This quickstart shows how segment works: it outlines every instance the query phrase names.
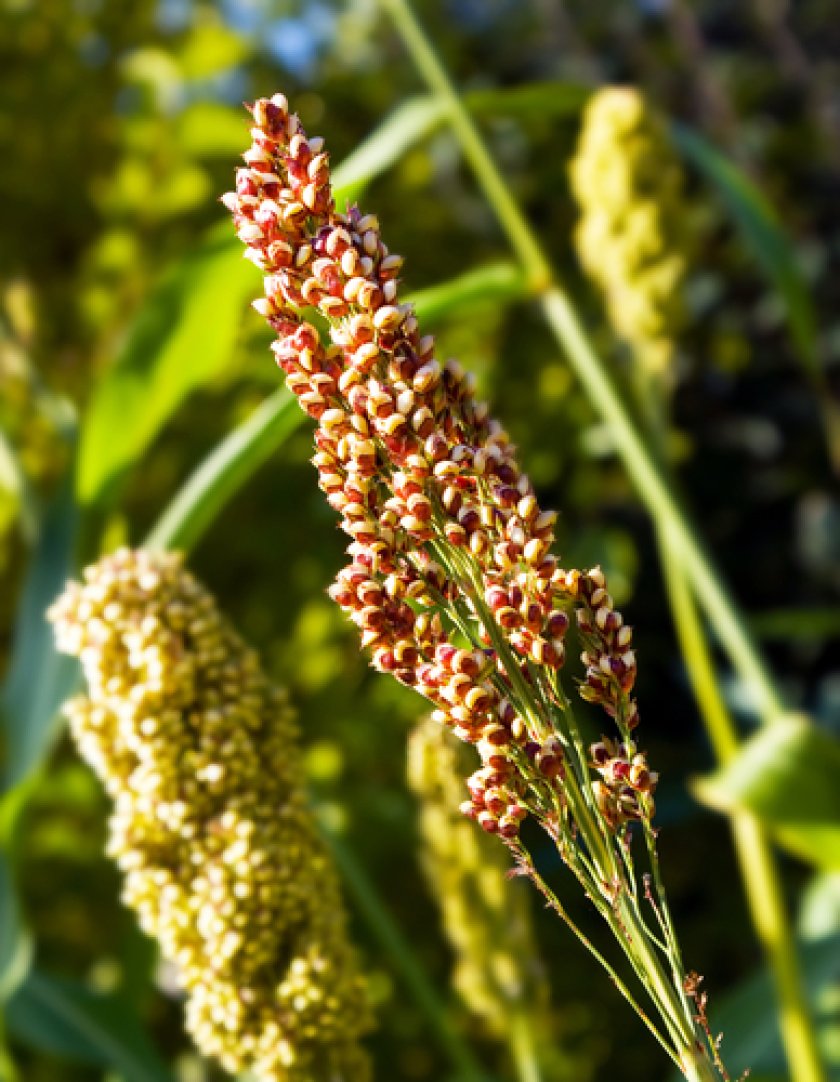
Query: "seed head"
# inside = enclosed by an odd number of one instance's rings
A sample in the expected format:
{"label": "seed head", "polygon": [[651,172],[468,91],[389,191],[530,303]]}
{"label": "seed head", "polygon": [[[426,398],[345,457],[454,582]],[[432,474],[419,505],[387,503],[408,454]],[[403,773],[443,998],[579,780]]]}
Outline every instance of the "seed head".
{"label": "seed head", "polygon": [[108,851],[125,874],[124,896],[146,932],[159,940],[163,955],[175,964],[187,994],[187,1025],[200,1050],[231,1072],[252,1071],[261,1082],[308,1082],[323,1078],[367,1079],[370,1070],[358,1039],[371,1027],[364,987],[346,932],[346,921],[337,878],[305,802],[297,728],[285,693],[268,683],[256,655],[222,617],[213,598],[173,554],[122,550],[84,571],[84,583],[72,583],[50,612],[60,650],[81,658],[89,694],[70,703],[67,709],[76,743],[114,800]]}
{"label": "seed head", "polygon": [[571,166],[572,188],[582,213],[575,239],[583,268],[604,293],[610,321],[643,362],[664,375],[673,357],[673,343],[684,321],[680,290],[686,271],[689,231],[686,227],[684,179],[663,123],[639,91],[629,88],[605,88],[594,93],[586,107],[579,144]]}

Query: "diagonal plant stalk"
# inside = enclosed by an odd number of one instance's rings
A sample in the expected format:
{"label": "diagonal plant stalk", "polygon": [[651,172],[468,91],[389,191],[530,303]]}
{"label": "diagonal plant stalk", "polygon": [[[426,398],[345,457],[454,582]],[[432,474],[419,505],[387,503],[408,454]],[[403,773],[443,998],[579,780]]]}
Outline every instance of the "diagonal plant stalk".
{"label": "diagonal plant stalk", "polygon": [[[447,106],[450,121],[473,170],[539,298],[545,318],[592,401],[612,431],[625,466],[678,563],[664,562],[670,588],[685,589],[685,596],[671,597],[679,604],[680,636],[688,635],[686,659],[699,678],[698,695],[715,747],[730,755],[738,743],[734,727],[714,683],[703,677],[702,656],[696,649],[707,650],[690,590],[682,575],[689,576],[697,601],[702,605],[737,671],[753,689],[758,714],[766,725],[785,717],[785,702],[736,605],[679,500],[672,483],[626,409],[606,369],[593,348],[570,301],[491,156],[452,83],[413,12],[409,0],[382,0],[423,78]],[[738,816],[733,823],[738,854],[748,859],[744,877],[752,914],[760,937],[770,957],[781,1005],[782,1032],[796,1082],[821,1082],[825,1077],[803,991],[773,856],[762,830],[754,820]]]}
{"label": "diagonal plant stalk", "polygon": [[422,77],[445,104],[451,125],[474,172],[525,271],[551,329],[598,412],[608,424],[626,468],[646,506],[657,519],[667,524],[682,553],[683,566],[709,619],[735,667],[754,693],[756,710],[766,724],[781,720],[786,715],[786,704],[731,595],[671,485],[648,448],[584,330],[574,308],[453,85],[416,18],[408,0],[381,0],[384,9],[389,13]]}
{"label": "diagonal plant stalk", "polygon": [[[799,962],[787,912],[775,856],[766,833],[759,822],[748,813],[736,812],[730,817],[733,841],[753,925],[769,959],[780,1009],[779,1018],[781,1033],[792,1076],[798,1082],[824,1082],[826,1074],[822,1064],[813,1023],[805,997]],[[721,694],[696,603],[676,561],[672,559],[674,548],[664,530],[660,536],[661,561],[671,608],[683,656],[697,703],[718,762],[723,765],[737,753],[738,739],[736,727]]]}

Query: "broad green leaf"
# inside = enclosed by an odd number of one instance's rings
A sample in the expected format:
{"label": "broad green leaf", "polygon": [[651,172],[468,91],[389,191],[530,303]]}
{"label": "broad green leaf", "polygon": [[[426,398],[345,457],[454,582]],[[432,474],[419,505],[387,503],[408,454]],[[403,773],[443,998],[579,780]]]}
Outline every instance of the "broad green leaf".
{"label": "broad green leaf", "polygon": [[18,610],[9,669],[0,697],[0,714],[6,751],[3,787],[8,790],[24,781],[40,764],[50,747],[58,729],[57,720],[60,707],[75,685],[78,671],[76,660],[55,652],[52,630],[46,619],[46,610],[61,592],[72,571],[78,514],[73,497],[71,477],[69,473],[46,513],[38,541],[33,551]]}
{"label": "broad green leaf", "polygon": [[430,324],[436,322],[449,315],[483,303],[507,303],[522,299],[528,295],[528,289],[524,273],[513,263],[501,262],[485,266],[451,280],[413,293],[409,299],[413,302],[419,319]]}
{"label": "broad green leaf", "polygon": [[413,146],[431,133],[445,118],[444,105],[435,98],[423,97],[408,100],[387,117],[333,172],[333,186],[336,197],[351,202],[357,198],[371,180],[391,167]]}
{"label": "broad green leaf", "polygon": [[133,324],[120,355],[97,386],[83,422],[77,488],[80,500],[87,505],[103,501],[124,471],[140,457],[166,421],[187,395],[223,372],[231,358],[246,298],[256,289],[255,271],[242,257],[241,245],[231,240],[231,226],[226,220],[213,229],[198,247],[165,276]]}
{"label": "broad green leaf", "polygon": [[785,846],[805,860],[827,869],[840,869],[840,740],[802,719],[791,718],[765,728],[746,741],[732,761],[715,773],[694,783],[693,789],[701,801],[722,812],[746,810],[754,814]]}
{"label": "broad green leaf", "polygon": [[687,159],[714,185],[747,246],[770,282],[774,285],[784,302],[791,333],[799,355],[813,377],[821,378],[817,349],[817,320],[808,285],[799,266],[791,241],[785,233],[772,206],[758,188],[743,172],[696,132],[676,124],[673,129],[674,142]]}
{"label": "broad green leaf", "polygon": [[97,994],[81,983],[62,979],[34,970],[7,1005],[7,1026],[15,1037],[40,1049],[71,1060],[103,1066],[117,1071],[125,1082],[174,1082],[174,1076],[159,1056],[135,1017],[127,1000],[117,994]]}
{"label": "broad green leaf", "polygon": [[168,505],[146,541],[148,547],[191,550],[229,501],[256,471],[300,425],[305,416],[291,392],[282,387],[261,405],[249,418],[230,433],[200,464]]}

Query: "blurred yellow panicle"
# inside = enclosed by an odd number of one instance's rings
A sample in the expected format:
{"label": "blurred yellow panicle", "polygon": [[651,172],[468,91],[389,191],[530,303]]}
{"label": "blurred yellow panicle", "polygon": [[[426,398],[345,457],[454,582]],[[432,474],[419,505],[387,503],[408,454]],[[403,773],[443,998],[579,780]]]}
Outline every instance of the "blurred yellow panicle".
{"label": "blurred yellow panicle", "polygon": [[114,799],[108,849],[125,874],[125,900],[137,911],[142,928],[159,940],[164,956],[175,964],[188,995],[187,1024],[200,1050],[234,1073],[249,1069],[262,1082],[364,1082],[370,1069],[358,1039],[371,1025],[364,984],[348,939],[338,880],[306,806],[297,729],[285,693],[269,684],[256,655],[223,618],[213,598],[173,554],[122,550],[86,570],[83,584],[72,583],[51,611],[59,648],[82,659],[89,695],[70,702],[68,712],[77,744]]}
{"label": "blurred yellow panicle", "polygon": [[467,1008],[482,1019],[496,1038],[508,1036],[514,1016],[528,1010],[533,1025],[540,1026],[540,1015],[547,1021],[548,987],[535,948],[526,894],[507,879],[511,861],[506,850],[458,810],[463,797],[464,760],[470,751],[437,722],[428,717],[415,727],[408,745],[408,782],[420,801],[420,830],[426,877],[442,912],[444,932],[456,955],[453,983]]}
{"label": "blurred yellow panicle", "polygon": [[20,518],[23,498],[21,485],[30,485],[39,490],[49,486],[61,473],[67,461],[67,447],[61,429],[67,418],[67,405],[44,389],[29,359],[26,345],[31,335],[33,317],[29,292],[23,283],[16,282],[0,288],[0,570],[6,561],[9,535]]}
{"label": "blurred yellow panicle", "polygon": [[604,293],[610,322],[636,354],[638,361],[661,375],[668,367],[673,357],[673,344],[683,322],[681,287],[686,271],[688,245],[682,171],[670,144],[665,125],[639,92],[630,88],[605,88],[594,93],[585,110],[580,140],[570,168],[573,192],[582,212],[575,240],[584,269]]}

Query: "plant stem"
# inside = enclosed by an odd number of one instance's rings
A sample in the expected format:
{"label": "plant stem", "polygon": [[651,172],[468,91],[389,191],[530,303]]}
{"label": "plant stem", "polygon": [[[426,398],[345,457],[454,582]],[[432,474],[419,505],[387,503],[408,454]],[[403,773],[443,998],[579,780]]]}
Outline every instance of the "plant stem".
{"label": "plant stem", "polygon": [[[776,862],[766,833],[755,818],[747,813],[737,812],[732,815],[733,839],[750,912],[757,934],[769,959],[780,1007],[780,1029],[792,1077],[797,1082],[825,1082],[826,1076],[806,998]],[[696,605],[678,563],[670,558],[673,551],[666,529],[659,534],[662,562],[670,602],[687,670],[717,761],[724,764],[736,754],[738,747],[736,727],[721,694]]]}
{"label": "plant stem", "polygon": [[734,602],[663,473],[651,455],[583,329],[575,311],[505,181],[491,157],[461,99],[415,17],[408,0],[380,0],[385,10],[390,14],[421,75],[446,106],[451,123],[476,176],[524,268],[533,288],[539,291],[544,316],[590,398],[610,428],[627,471],[652,515],[668,524],[679,543],[686,572],[690,575],[696,592],[732,662],[754,693],[757,712],[766,724],[779,720],[786,712],[784,701]]}
{"label": "plant stem", "polygon": [[510,1020],[508,1035],[508,1041],[516,1068],[519,1082],[544,1082],[536,1047],[535,1036],[527,1010],[519,1010]]}

